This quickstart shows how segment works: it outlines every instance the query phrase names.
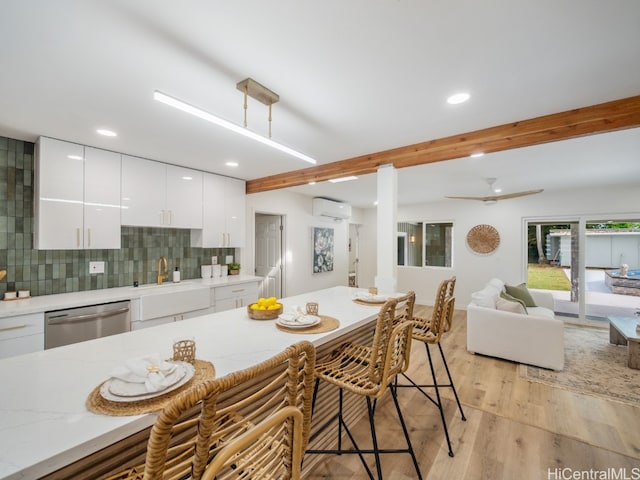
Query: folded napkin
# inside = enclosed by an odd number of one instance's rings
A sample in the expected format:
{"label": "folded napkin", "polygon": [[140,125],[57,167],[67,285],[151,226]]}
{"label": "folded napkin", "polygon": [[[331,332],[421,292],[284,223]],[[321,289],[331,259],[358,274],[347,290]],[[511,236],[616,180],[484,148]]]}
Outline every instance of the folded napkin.
{"label": "folded napkin", "polygon": [[144,383],[147,392],[156,392],[168,387],[175,381],[170,377],[178,365],[162,360],[159,354],[153,354],[127,360],[124,365],[116,368],[111,374],[111,378],[116,378],[129,383]]}
{"label": "folded napkin", "polygon": [[280,315],[280,319],[282,323],[294,325],[310,325],[315,323],[319,320],[317,317],[309,315],[298,306],[291,306],[286,312]]}
{"label": "folded napkin", "polygon": [[297,320],[307,314],[306,313],[301,307],[297,306],[292,306],[288,309],[287,314],[290,315],[293,319]]}

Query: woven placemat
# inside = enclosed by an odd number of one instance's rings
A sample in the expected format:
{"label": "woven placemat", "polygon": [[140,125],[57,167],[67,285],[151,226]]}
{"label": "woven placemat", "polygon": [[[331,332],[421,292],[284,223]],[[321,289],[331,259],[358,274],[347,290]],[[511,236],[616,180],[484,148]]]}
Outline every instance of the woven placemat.
{"label": "woven placemat", "polygon": [[334,330],[338,328],[340,324],[339,320],[333,317],[322,315],[320,315],[321,321],[317,324],[308,328],[289,328],[276,323],[276,327],[281,330],[288,333],[307,334],[323,333]]}
{"label": "woven placemat", "polygon": [[100,388],[104,382],[97,386],[89,395],[86,401],[86,406],[89,411],[96,413],[117,416],[122,416],[137,415],[154,412],[162,409],[177,395],[195,384],[200,383],[215,378],[215,368],[210,362],[199,360],[195,360],[195,370],[193,378],[184,385],[172,391],[154,398],[132,402],[116,402],[105,399],[100,393]]}
{"label": "woven placemat", "polygon": [[369,302],[357,299],[352,299],[354,303],[367,306],[374,306],[378,307],[384,304],[387,301]]}

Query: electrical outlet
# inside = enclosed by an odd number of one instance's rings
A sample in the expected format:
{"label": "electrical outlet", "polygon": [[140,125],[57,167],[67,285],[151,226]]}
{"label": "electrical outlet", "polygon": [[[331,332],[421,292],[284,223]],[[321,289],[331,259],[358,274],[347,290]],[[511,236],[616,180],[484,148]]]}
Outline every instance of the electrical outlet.
{"label": "electrical outlet", "polygon": [[89,273],[92,274],[104,273],[105,269],[105,262],[103,261],[91,261],[89,265]]}

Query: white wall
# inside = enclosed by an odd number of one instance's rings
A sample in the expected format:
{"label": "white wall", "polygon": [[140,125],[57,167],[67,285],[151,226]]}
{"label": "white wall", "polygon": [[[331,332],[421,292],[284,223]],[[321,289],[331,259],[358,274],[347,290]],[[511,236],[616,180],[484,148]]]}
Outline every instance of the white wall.
{"label": "white wall", "polygon": [[[524,219],[541,219],[578,220],[582,215],[591,220],[604,219],[640,219],[639,187],[608,187],[556,193],[546,192],[536,195],[501,201],[494,205],[485,206],[482,202],[455,200],[398,207],[398,221],[452,221],[454,225],[454,262],[452,268],[440,268],[398,267],[398,291],[415,290],[418,304],[432,304],[437,285],[443,279],[456,274],[456,308],[466,308],[472,292],[480,289],[488,279],[498,277],[509,283],[520,283],[526,280]],[[376,209],[353,209],[353,219],[339,223],[311,216],[311,198],[283,190],[247,195],[248,228],[247,248],[242,260],[253,269],[255,212],[286,215],[286,245],[289,256],[287,260],[286,296],[331,286],[348,284],[348,222],[360,224],[360,249],[359,282],[361,288],[374,285],[376,270]],[[333,273],[312,274],[312,226],[334,227],[335,231],[335,264]],[[470,228],[481,223],[493,224],[502,238],[498,249],[491,255],[477,255],[466,246],[466,235]]]}
{"label": "white wall", "polygon": [[[274,191],[247,195],[247,246],[243,253],[243,263],[247,265],[249,271],[255,271],[255,213],[283,215],[285,228],[284,246],[286,254],[285,277],[285,290],[282,296],[289,296],[339,285],[348,285],[348,241],[349,219],[337,223],[333,219],[312,216],[312,198],[284,190]],[[312,270],[313,256],[313,227],[334,228],[334,271],[314,274]],[[358,213],[354,212],[357,218]]]}
{"label": "white wall", "polygon": [[[448,200],[436,203],[399,207],[398,221],[428,221],[437,220],[454,222],[454,260],[452,269],[436,268],[398,267],[398,291],[416,290],[417,303],[432,304],[436,288],[441,280],[456,274],[456,308],[465,308],[469,301],[471,293],[481,288],[486,281],[494,277],[499,277],[507,283],[518,283],[526,281],[525,245],[526,239],[524,219],[552,218],[577,220],[581,215],[589,219],[628,218],[640,219],[640,206],[636,201],[640,192],[640,187],[613,187],[609,186],[555,193],[546,192],[536,195],[501,201],[494,205],[486,205],[481,202],[457,200]],[[479,255],[470,250],[466,244],[466,234],[473,226],[484,223],[492,225],[499,231],[501,239],[498,249],[491,255]]]}

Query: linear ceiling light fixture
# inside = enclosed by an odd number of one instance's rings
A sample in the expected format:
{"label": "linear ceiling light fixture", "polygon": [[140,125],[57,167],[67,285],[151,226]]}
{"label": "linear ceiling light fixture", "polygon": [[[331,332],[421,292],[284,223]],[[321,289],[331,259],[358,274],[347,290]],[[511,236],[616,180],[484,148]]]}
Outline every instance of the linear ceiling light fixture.
{"label": "linear ceiling light fixture", "polygon": [[316,160],[300,152],[272,140],[252,131],[242,127],[180,100],[156,90],[154,93],[154,99],[160,102],[219,126],[220,126],[254,140],[276,149],[312,164],[316,164]]}

